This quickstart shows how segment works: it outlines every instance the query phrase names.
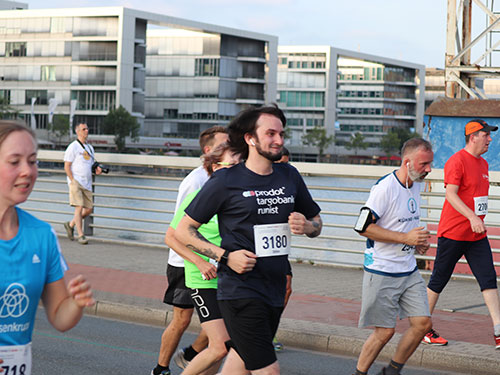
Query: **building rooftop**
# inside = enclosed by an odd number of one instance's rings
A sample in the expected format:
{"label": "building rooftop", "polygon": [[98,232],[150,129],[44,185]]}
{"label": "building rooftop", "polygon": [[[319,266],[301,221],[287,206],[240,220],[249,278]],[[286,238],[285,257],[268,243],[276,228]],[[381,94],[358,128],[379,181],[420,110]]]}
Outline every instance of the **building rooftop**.
{"label": "building rooftop", "polygon": [[425,110],[425,115],[431,116],[454,117],[500,117],[500,100],[487,100],[465,99],[454,99],[443,97],[439,97]]}
{"label": "building rooftop", "polygon": [[[167,15],[128,8],[121,6],[113,6],[109,7],[93,7],[71,8],[22,9],[22,17],[40,17],[79,16],[88,17],[105,15],[116,16],[122,15],[131,16],[147,20],[149,24],[173,27],[179,27],[186,29],[203,32],[212,33],[226,34],[244,38],[248,38],[277,43],[279,37],[271,35],[206,23],[175,17]],[[2,0],[0,0],[0,9],[2,12],[2,18],[19,17],[19,10],[15,10],[11,7],[6,10],[1,10],[1,4]]]}

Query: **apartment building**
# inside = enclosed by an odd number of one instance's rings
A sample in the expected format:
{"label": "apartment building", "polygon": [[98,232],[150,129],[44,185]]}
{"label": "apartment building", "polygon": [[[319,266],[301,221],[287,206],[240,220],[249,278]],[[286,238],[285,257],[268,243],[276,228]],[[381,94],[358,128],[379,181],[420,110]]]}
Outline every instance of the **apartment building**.
{"label": "apartment building", "polygon": [[[218,124],[225,125],[239,112],[249,106],[258,106],[274,100],[276,86],[271,84],[275,79],[276,65],[270,66],[269,42],[264,39],[250,38],[250,35],[240,36],[221,33],[209,33],[196,31],[175,29],[154,29],[147,32],[146,69],[146,109],[145,132],[151,136],[190,138],[197,138],[200,132],[211,126]],[[273,94],[268,90],[272,87]]]}
{"label": "apartment building", "polygon": [[316,126],[323,126],[329,135],[335,135],[335,144],[326,152],[341,155],[353,154],[352,150],[345,149],[345,145],[354,133],[361,132],[369,146],[366,150],[358,150],[361,155],[381,155],[378,147],[381,137],[394,127],[403,127],[421,130],[424,106],[424,84],[425,66],[328,46],[278,46],[278,101],[286,112],[291,130],[289,146],[296,153],[313,154],[315,149],[303,145],[302,135]]}
{"label": "apartment building", "polygon": [[168,135],[197,137],[200,130],[212,123],[224,123],[246,105],[259,104],[274,100],[276,92],[277,37],[213,25],[122,7],[114,7],[20,10],[0,10],[0,96],[39,132],[47,128],[49,113],[70,115],[74,123],[86,122],[93,134],[100,134],[102,121],[109,111],[121,105],[137,118],[141,126],[141,135]]}

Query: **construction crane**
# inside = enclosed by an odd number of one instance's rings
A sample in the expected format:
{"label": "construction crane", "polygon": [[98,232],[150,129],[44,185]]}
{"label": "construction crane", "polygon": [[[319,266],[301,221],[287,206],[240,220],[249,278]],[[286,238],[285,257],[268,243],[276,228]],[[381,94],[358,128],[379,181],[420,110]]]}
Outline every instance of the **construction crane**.
{"label": "construction crane", "polygon": [[[477,83],[483,83],[485,79],[494,78],[500,78],[500,65],[494,61],[493,54],[500,51],[500,26],[500,13],[494,11],[495,7],[495,0],[448,0],[447,15],[447,30],[445,64],[445,95],[449,98],[460,98],[489,99]],[[480,20],[477,16],[472,17],[473,6],[475,11],[479,10],[484,13],[486,22],[484,26],[473,39],[472,35],[472,20]],[[484,42],[484,51],[480,47]],[[481,25],[475,24],[475,29]]]}

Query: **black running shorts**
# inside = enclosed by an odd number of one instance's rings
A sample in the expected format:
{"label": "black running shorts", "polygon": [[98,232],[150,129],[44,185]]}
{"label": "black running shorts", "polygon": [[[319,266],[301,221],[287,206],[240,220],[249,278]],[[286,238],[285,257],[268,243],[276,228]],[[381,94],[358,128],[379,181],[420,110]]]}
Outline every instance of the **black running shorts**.
{"label": "black running shorts", "polygon": [[247,370],[251,371],[261,369],[274,363],[277,359],[273,344],[273,339],[278,328],[280,317],[284,307],[274,307],[258,299],[238,299],[236,300],[219,300],[219,306],[227,329],[231,340],[229,346],[235,349],[244,362]]}
{"label": "black running shorts", "polygon": [[430,280],[428,284],[428,288],[437,293],[441,293],[448,282],[459,259],[464,255],[482,291],[486,289],[497,289],[497,284],[496,275],[490,245],[487,237],[477,241],[457,241],[443,237],[439,237],[436,256],[432,273]]}
{"label": "black running shorts", "polygon": [[194,307],[192,302],[191,295],[191,289],[186,287],[185,282],[184,267],[176,267],[171,265],[167,265],[166,273],[168,282],[168,286],[164,296],[163,302],[170,305],[177,307],[186,309]]}
{"label": "black running shorts", "polygon": [[212,288],[208,289],[191,289],[191,295],[192,301],[197,312],[199,317],[200,323],[208,322],[209,321],[218,319],[222,319],[222,315],[221,315],[217,300],[217,290]]}

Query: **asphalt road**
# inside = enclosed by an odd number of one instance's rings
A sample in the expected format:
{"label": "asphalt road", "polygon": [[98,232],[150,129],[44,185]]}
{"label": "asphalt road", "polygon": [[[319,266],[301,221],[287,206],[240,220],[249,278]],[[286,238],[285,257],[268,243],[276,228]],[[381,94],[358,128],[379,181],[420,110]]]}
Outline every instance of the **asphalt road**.
{"label": "asphalt road", "polygon": [[[109,374],[138,374],[149,375],[152,367],[156,364],[162,331],[160,327],[128,323],[100,318],[85,316],[76,328],[66,333],[57,332],[48,324],[43,310],[38,311],[33,340],[33,368],[32,375],[48,375],[71,374],[86,375]],[[287,347],[278,354],[282,375],[321,375],[352,374],[357,359],[295,349]],[[405,367],[403,374],[408,375],[459,375],[454,372],[442,372],[435,370]],[[180,344],[187,346],[194,338],[193,334],[187,333]],[[375,374],[385,363],[376,363],[372,368],[370,373]],[[180,374],[181,370],[171,363],[172,375]]]}

